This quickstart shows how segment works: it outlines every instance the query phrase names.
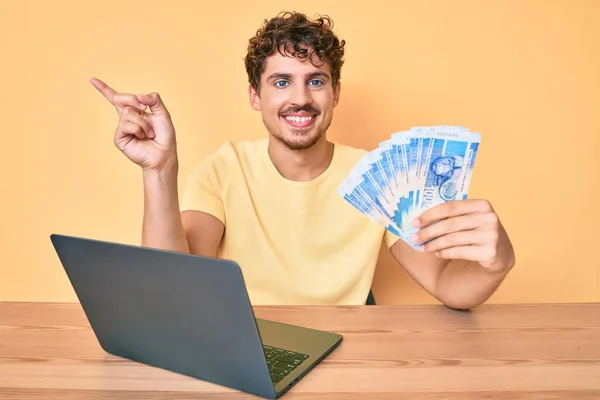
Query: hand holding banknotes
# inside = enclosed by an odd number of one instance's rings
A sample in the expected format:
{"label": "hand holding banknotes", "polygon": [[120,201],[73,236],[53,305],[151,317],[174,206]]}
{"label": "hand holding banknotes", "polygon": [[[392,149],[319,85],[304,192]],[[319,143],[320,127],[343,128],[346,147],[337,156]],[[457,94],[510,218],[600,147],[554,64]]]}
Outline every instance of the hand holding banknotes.
{"label": "hand holding banknotes", "polygon": [[338,193],[355,208],[399,237],[416,250],[435,253],[441,258],[474,261],[491,271],[501,271],[509,265],[513,256],[509,239],[491,205],[486,200],[467,200],[468,191],[480,140],[480,134],[459,126],[436,126],[415,128],[393,134],[391,138],[363,157],[339,188]]}
{"label": "hand holding banknotes", "polygon": [[492,272],[502,272],[514,262],[512,247],[509,238],[491,204],[485,200],[474,200],[466,199],[442,203],[425,211],[412,223],[418,229],[411,239],[413,243],[422,244],[420,250],[426,252],[434,252],[438,257],[446,259],[460,259],[477,262],[483,267]]}

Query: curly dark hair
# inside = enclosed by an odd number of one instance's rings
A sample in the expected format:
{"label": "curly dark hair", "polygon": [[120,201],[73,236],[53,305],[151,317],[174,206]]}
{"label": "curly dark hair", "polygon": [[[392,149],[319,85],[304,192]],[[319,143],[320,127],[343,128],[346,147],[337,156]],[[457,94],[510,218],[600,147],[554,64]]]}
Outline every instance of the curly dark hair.
{"label": "curly dark hair", "polygon": [[[259,92],[261,75],[264,71],[265,59],[277,51],[284,56],[292,56],[300,58],[309,58],[314,66],[321,65],[326,61],[331,65],[332,83],[334,89],[341,78],[341,70],[343,63],[345,41],[340,39],[332,32],[333,20],[327,16],[319,16],[312,21],[304,14],[296,12],[284,12],[269,20],[265,19],[263,25],[249,41],[247,55],[244,60],[249,82],[255,90]],[[310,47],[310,52],[300,46]]]}

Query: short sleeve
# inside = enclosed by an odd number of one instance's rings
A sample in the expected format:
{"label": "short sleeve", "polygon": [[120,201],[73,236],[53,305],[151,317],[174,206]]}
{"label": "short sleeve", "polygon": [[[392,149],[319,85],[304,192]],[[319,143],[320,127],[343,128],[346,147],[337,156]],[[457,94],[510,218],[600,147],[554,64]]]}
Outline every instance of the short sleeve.
{"label": "short sleeve", "polygon": [[384,242],[385,242],[388,249],[392,247],[400,238],[388,230],[386,228],[384,235]]}
{"label": "short sleeve", "polygon": [[218,152],[208,156],[197,165],[185,180],[182,197],[180,203],[180,212],[192,210],[204,212],[217,218],[225,224],[225,213],[221,194],[222,192],[225,167],[224,163],[220,158]]}

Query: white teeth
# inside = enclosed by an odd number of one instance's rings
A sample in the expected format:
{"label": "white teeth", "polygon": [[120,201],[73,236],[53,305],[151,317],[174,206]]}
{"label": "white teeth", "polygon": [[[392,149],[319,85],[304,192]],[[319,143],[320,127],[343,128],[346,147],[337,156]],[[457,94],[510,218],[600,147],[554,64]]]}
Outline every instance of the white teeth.
{"label": "white teeth", "polygon": [[287,116],[285,118],[289,121],[299,123],[303,123],[309,121],[313,118],[312,116],[306,117]]}

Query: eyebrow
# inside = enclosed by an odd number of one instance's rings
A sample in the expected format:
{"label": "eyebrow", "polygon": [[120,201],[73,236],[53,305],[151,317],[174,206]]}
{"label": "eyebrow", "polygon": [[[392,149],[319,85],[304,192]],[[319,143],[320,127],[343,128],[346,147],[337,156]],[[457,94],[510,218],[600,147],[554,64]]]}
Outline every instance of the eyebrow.
{"label": "eyebrow", "polygon": [[[288,73],[273,73],[267,78],[267,82],[268,81],[276,79],[291,79],[292,75]],[[329,74],[326,73],[321,71],[317,71],[308,74],[305,76],[307,79],[311,79],[319,77],[327,79],[331,79],[330,78]]]}

